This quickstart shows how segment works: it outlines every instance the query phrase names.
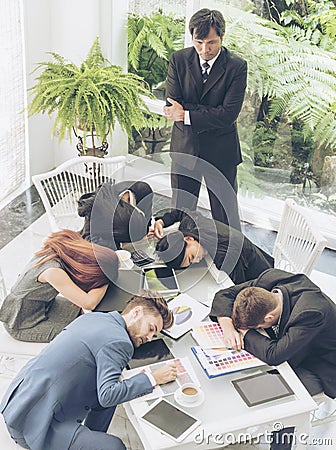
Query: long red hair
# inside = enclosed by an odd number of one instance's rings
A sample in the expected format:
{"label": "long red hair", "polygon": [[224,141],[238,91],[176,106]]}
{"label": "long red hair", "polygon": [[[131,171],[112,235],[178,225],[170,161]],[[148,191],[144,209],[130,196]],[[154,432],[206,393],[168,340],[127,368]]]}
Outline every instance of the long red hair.
{"label": "long red hair", "polygon": [[117,255],[112,249],[89,242],[83,239],[80,234],[71,230],[66,229],[52,233],[45,241],[41,250],[35,254],[42,259],[35,266],[39,266],[50,260],[58,259],[62,262],[63,267],[74,283],[87,292],[92,289],[99,287],[117,279],[119,263]]}

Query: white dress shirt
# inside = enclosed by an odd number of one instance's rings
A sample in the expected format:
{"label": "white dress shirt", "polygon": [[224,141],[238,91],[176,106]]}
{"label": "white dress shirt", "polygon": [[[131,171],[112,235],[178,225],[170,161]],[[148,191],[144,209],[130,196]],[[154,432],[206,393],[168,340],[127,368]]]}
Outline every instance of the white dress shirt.
{"label": "white dress shirt", "polygon": [[[206,62],[208,63],[210,67],[207,70],[208,74],[209,74],[213,66],[213,65],[220,54],[221,53],[221,49],[220,49],[216,56],[213,59],[206,61],[199,55],[199,60],[201,69],[204,70],[202,64],[204,64]],[[189,110],[185,110],[184,115],[184,124],[187,125],[191,125],[190,115]]]}

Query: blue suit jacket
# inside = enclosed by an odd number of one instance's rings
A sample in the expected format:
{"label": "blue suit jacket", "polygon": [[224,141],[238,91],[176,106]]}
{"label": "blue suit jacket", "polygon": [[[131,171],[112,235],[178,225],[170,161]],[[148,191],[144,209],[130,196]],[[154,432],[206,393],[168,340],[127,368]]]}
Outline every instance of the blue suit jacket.
{"label": "blue suit jacket", "polygon": [[[128,401],[152,391],[152,386],[146,374],[139,374],[127,380],[119,381],[121,373],[133,355],[134,349],[126,329],[125,321],[117,311],[109,313],[89,313],[78,318],[67,327],[37,356],[27,363],[12,382],[0,404],[0,410],[3,414],[7,425],[21,433],[32,450],[54,450],[67,449],[80,422],[85,419],[91,409],[100,406],[107,408]],[[54,420],[64,423],[64,433],[51,437],[50,429]]]}

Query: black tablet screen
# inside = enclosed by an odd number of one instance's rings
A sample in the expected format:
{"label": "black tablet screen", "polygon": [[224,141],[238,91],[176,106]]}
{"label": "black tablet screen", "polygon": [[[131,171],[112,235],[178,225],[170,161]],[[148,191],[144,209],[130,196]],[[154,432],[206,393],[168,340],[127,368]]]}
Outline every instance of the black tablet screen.
{"label": "black tablet screen", "polygon": [[153,408],[147,413],[142,417],[147,421],[176,439],[178,438],[190,428],[197,420],[186,413],[178,409],[166,401],[162,400]]}
{"label": "black tablet screen", "polygon": [[248,406],[253,406],[295,394],[280,374],[273,374],[266,372],[262,373],[239,379],[233,380],[232,383],[236,389]]}
{"label": "black tablet screen", "polygon": [[143,344],[134,350],[133,358],[129,361],[128,365],[130,369],[168,360],[175,359],[173,355],[166,344],[162,339],[157,339],[150,342]]}

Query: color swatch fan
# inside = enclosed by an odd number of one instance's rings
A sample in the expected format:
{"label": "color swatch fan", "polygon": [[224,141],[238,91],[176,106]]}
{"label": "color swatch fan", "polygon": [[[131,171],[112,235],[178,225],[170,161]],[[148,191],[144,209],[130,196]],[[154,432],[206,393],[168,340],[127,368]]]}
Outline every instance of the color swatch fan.
{"label": "color swatch fan", "polygon": [[199,345],[205,348],[208,347],[225,347],[222,328],[220,326],[217,322],[204,322],[199,325],[193,327],[192,334],[193,337]]}
{"label": "color swatch fan", "polygon": [[190,347],[208,377],[211,378],[237,371],[241,371],[247,369],[264,365],[263,362],[245,350],[238,350],[240,351],[224,348],[205,348],[198,346],[194,347]]}

